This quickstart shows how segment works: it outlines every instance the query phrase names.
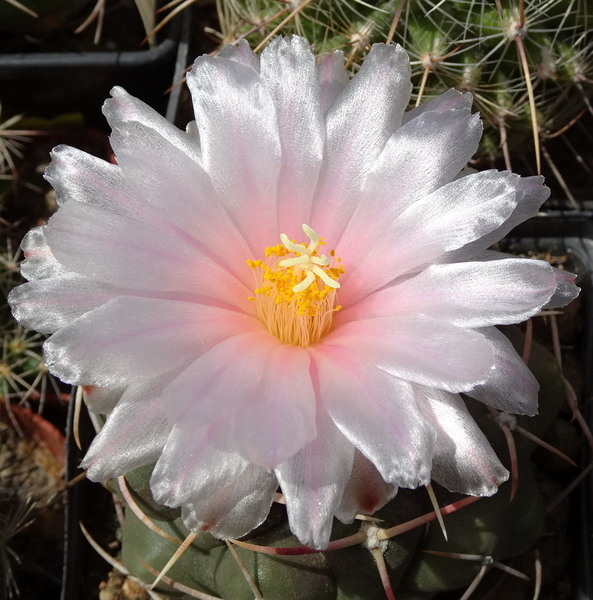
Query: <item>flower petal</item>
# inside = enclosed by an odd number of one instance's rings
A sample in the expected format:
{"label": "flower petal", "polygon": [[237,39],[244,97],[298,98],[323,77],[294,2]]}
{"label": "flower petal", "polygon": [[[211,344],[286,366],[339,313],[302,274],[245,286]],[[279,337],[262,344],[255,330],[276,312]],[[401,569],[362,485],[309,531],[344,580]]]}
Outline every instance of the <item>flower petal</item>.
{"label": "flower petal", "polygon": [[132,218],[138,218],[137,201],[130,193],[119,167],[97,158],[75,148],[60,144],[51,151],[52,161],[46,170],[44,175],[56,192],[56,199],[60,206],[73,201],[93,205],[112,212]]}
{"label": "flower petal", "polygon": [[282,154],[282,167],[278,181],[277,204],[279,231],[288,235],[291,240],[302,235],[301,225],[310,221],[311,203],[323,157],[325,134],[324,123],[319,100],[319,86],[314,57],[305,38],[291,36],[284,38],[275,38],[263,51],[261,57],[261,78],[270,91],[276,110]]}
{"label": "flower petal", "polygon": [[487,439],[469,413],[462,399],[457,395],[433,389],[416,386],[418,402],[423,408],[424,415],[430,421],[436,432],[435,450],[432,468],[432,478],[450,491],[477,496],[489,496],[497,492],[498,486],[508,478],[509,474],[499,460]]}
{"label": "flower petal", "polygon": [[48,226],[39,226],[30,230],[25,236],[21,244],[25,260],[20,264],[21,275],[28,281],[58,277],[68,273],[68,269],[58,262],[49,247],[45,233]]}
{"label": "flower petal", "polygon": [[[404,125],[392,136],[366,177],[360,202],[340,241],[340,246],[360,246],[362,240],[368,241],[381,236],[383,232],[408,206],[453,180],[477,149],[482,131],[482,125],[478,115],[472,115],[468,110],[452,110],[444,113],[430,112],[423,114]],[[422,176],[410,176],[421,172]]]}
{"label": "flower petal", "polygon": [[502,224],[479,238],[466,244],[462,247],[446,254],[440,258],[440,262],[453,262],[464,261],[472,259],[503,238],[516,226],[537,214],[540,207],[550,194],[550,189],[543,185],[544,178],[540,176],[532,176],[518,179],[514,182],[516,198],[514,203],[515,207]]}
{"label": "flower petal", "polygon": [[332,526],[333,516],[339,506],[352,469],[354,448],[333,423],[322,407],[317,413],[317,437],[288,460],[277,467],[275,472],[285,498],[291,530],[303,544],[315,548],[325,548],[329,542]]}
{"label": "flower petal", "polygon": [[426,113],[431,112],[441,113],[456,110],[465,111],[471,109],[473,102],[473,97],[471,93],[467,92],[464,93],[454,89],[450,89],[445,92],[422,103],[418,106],[404,113],[402,120],[402,125]]}
{"label": "flower petal", "polygon": [[534,315],[548,302],[556,287],[556,279],[549,263],[528,259],[510,258],[484,262],[477,261],[430,266],[414,277],[379,291],[338,313],[335,323],[393,315],[421,313],[463,327],[482,327],[490,325],[518,323]]}
{"label": "flower petal", "polygon": [[341,503],[335,513],[336,517],[345,523],[352,523],[358,513],[371,515],[381,508],[397,494],[398,489],[396,485],[386,483],[376,468],[360,451],[356,450],[350,478],[344,492]]}
{"label": "flower petal", "polygon": [[275,347],[270,354],[265,365],[265,370],[253,400],[247,404],[236,409],[228,425],[237,452],[250,462],[272,469],[292,456],[317,436],[315,423],[316,411],[315,394],[309,371],[310,363],[309,353],[303,348],[282,344]]}
{"label": "flower petal", "polygon": [[63,275],[32,281],[15,288],[9,293],[8,301],[11,306],[14,316],[24,327],[44,333],[53,333],[85,313],[122,294],[120,289],[100,284],[80,275],[72,273],[67,273]]}
{"label": "flower petal", "polygon": [[262,255],[265,247],[278,238],[276,215],[276,190],[281,168],[281,152],[275,105],[269,91],[259,76],[252,68],[228,59],[204,56],[197,59],[186,79],[191,92],[202,145],[204,167],[229,214],[247,242],[255,256]]}
{"label": "flower petal", "polygon": [[115,86],[110,90],[111,99],[106,100],[103,106],[103,113],[112,128],[118,123],[127,122],[137,122],[157,133],[158,135],[190,157],[199,164],[201,163],[201,152],[199,144],[195,138],[180,130],[156,111],[140,100],[132,96],[119,86]]}
{"label": "flower petal", "polygon": [[349,76],[345,66],[344,54],[341,50],[337,50],[331,53],[323,55],[320,62],[317,65],[317,73],[319,82],[320,100],[321,112],[325,113],[338,97],[349,82]]}
{"label": "flower petal", "polygon": [[508,172],[484,171],[461,178],[441,187],[410,206],[400,215],[380,237],[370,240],[365,236],[358,245],[348,246],[340,242],[335,249],[337,255],[342,257],[346,272],[341,279],[340,301],[343,306],[347,306],[400,276],[450,251],[482,237],[501,225],[509,216],[517,201],[516,188],[521,184],[518,176]]}
{"label": "flower petal", "polygon": [[556,279],[556,289],[553,295],[544,307],[546,309],[552,309],[566,306],[579,295],[580,289],[575,284],[576,276],[573,274],[553,267],[553,272]]}
{"label": "flower petal", "polygon": [[217,55],[217,57],[226,59],[237,62],[243,65],[251,68],[258,73],[260,72],[260,56],[252,51],[248,42],[244,39],[241,39],[236,46],[230,45],[230,44],[223,47]]}
{"label": "flower petal", "polygon": [[316,349],[313,355],[319,374],[320,395],[325,408],[344,436],[372,462],[387,482],[398,486],[415,488],[420,485],[426,485],[430,480],[430,466],[432,461],[434,432],[430,426],[421,416],[410,384],[375,366],[371,360],[361,362],[360,357],[347,349],[324,345]]}
{"label": "flower petal", "polygon": [[224,539],[241,537],[259,525],[267,516],[277,485],[275,477],[262,468],[249,463],[237,454],[224,452],[214,448],[209,444],[211,435],[218,426],[212,426],[198,430],[174,428],[158,461],[151,477],[151,489],[157,502],[172,507],[182,506],[182,515],[185,525],[193,531],[208,531],[217,537]]}
{"label": "flower petal", "polygon": [[[185,233],[189,243],[199,242],[198,247],[203,254],[215,257],[225,268],[244,280],[249,285],[252,281],[252,274],[244,261],[236,258],[250,257],[250,250],[221,203],[208,176],[195,160],[171,144],[156,132],[140,123],[135,122],[119,123],[113,123],[113,132],[110,139],[127,185],[137,198],[141,199],[144,219],[178,237],[177,229]],[[166,227],[169,222],[175,227]]]}
{"label": "flower petal", "polygon": [[162,386],[155,380],[128,388],[115,408],[110,414],[105,424],[93,441],[80,467],[88,470],[87,475],[92,481],[101,481],[124,474],[132,469],[155,462],[161,453],[170,431],[170,426],[165,417],[160,396]]}
{"label": "flower petal", "polygon": [[454,392],[466,390],[485,381],[493,362],[492,350],[490,344],[481,333],[452,325],[424,315],[407,315],[398,317],[380,318],[349,322],[329,333],[323,340],[323,346],[347,348],[358,356],[360,361],[378,368],[395,377]]}
{"label": "flower petal", "polygon": [[539,384],[532,373],[515,350],[511,342],[499,331],[493,327],[487,327],[479,330],[491,346],[494,359],[493,367],[488,374],[486,381],[465,392],[469,396],[495,408],[517,414],[535,415],[537,412]]}
{"label": "flower petal", "polygon": [[254,308],[247,299],[251,291],[215,261],[204,254],[182,235],[175,236],[168,231],[158,229],[155,225],[133,220],[88,204],[69,202],[52,216],[45,231],[45,236],[55,258],[62,264],[73,271],[104,283],[145,291],[178,292],[181,298],[193,294],[197,297],[204,295],[239,307],[250,313]]}
{"label": "flower petal", "polygon": [[348,84],[326,113],[326,160],[316,195],[311,226],[330,242],[336,240],[345,228],[360,199],[359,194],[365,177],[393,133],[399,128],[411,91],[409,57],[400,46],[393,45],[375,44],[356,75]]}
{"label": "flower petal", "polygon": [[[174,380],[165,389],[163,393],[168,419],[182,428],[194,429],[198,427],[203,427],[242,408],[256,398],[269,356],[280,343],[277,339],[264,332],[253,329],[251,333],[242,333],[248,328],[237,328],[236,332],[241,332],[213,346],[190,365]],[[253,432],[258,432],[259,423],[244,423]]]}
{"label": "flower petal", "polygon": [[118,297],[80,317],[51,336],[44,345],[46,363],[51,372],[67,383],[102,386],[117,385],[126,382],[139,382],[165,372],[182,368],[211,347],[236,332],[259,328],[260,324],[254,319],[239,313],[213,307],[169,300],[162,300],[134,297]]}
{"label": "flower petal", "polygon": [[85,402],[89,410],[96,414],[107,414],[113,410],[121,398],[126,388],[125,386],[115,386],[108,387],[82,386]]}

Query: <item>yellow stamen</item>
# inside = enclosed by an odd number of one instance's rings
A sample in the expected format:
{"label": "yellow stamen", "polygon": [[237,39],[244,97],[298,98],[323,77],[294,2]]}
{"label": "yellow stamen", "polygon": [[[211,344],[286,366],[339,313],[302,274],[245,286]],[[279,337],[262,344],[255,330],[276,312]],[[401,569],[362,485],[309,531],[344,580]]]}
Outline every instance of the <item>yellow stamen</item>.
{"label": "yellow stamen", "polygon": [[316,342],[330,330],[334,312],[341,308],[336,302],[336,291],[340,286],[337,280],[344,271],[343,267],[335,257],[335,251],[330,251],[331,260],[325,255],[317,256],[317,247],[325,243],[308,225],[303,225],[303,230],[311,241],[306,245],[293,242],[283,233],[280,237],[282,244],[266,248],[265,253],[266,260],[248,260],[247,264],[254,270],[256,277],[255,301],[260,319],[272,334],[285,343],[305,347]]}

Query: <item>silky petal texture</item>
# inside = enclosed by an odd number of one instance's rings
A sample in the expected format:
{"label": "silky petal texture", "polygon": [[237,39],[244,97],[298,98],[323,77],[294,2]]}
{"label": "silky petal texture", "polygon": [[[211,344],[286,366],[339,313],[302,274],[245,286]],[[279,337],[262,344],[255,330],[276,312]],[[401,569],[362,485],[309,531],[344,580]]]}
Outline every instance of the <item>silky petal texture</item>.
{"label": "silky petal texture", "polygon": [[409,99],[411,91],[409,58],[401,47],[375,44],[372,48],[356,76],[349,83],[326,112],[326,128],[327,132],[325,162],[313,209],[311,226],[317,231],[322,231],[325,239],[333,243],[345,228],[359,201],[359,194],[365,177],[393,133],[399,128],[402,116]]}
{"label": "silky petal texture", "polygon": [[[445,185],[411,205],[387,229],[381,227],[382,235],[369,242],[367,238],[363,238],[356,244],[343,245],[340,241],[335,250],[337,256],[342,257],[346,272],[341,279],[340,302],[344,307],[376,290],[399,276],[487,234],[506,220],[514,208],[517,200],[515,190],[519,183],[519,176],[506,172],[485,171],[468,176]],[[376,217],[378,223],[382,217],[379,213]]]}
{"label": "silky petal texture", "polygon": [[441,262],[452,262],[469,260],[477,256],[494,244],[498,242],[516,226],[537,214],[540,207],[550,194],[550,189],[543,185],[544,178],[540,176],[524,177],[515,179],[516,190],[515,207],[503,223],[481,237],[441,257]]}
{"label": "silky petal texture", "polygon": [[336,325],[353,320],[381,317],[392,315],[422,313],[462,327],[484,327],[489,325],[518,323],[538,313],[554,294],[556,287],[556,278],[550,265],[543,261],[515,258],[484,262],[474,262],[432,265],[414,277],[373,294],[338,314],[335,321]]}
{"label": "silky petal texture", "polygon": [[156,465],[151,478],[151,490],[157,502],[173,507],[182,506],[182,516],[185,524],[194,531],[207,531],[224,539],[241,537],[259,525],[267,516],[277,485],[275,477],[262,468],[249,463],[237,454],[220,451],[211,446],[209,437],[216,426],[196,430],[174,428]]}
{"label": "silky petal texture", "polygon": [[335,512],[335,516],[344,523],[352,523],[358,513],[372,515],[397,495],[398,486],[386,483],[376,468],[360,451],[356,450],[354,456],[351,475],[343,494],[341,503]]}
{"label": "silky petal texture", "polygon": [[72,273],[66,273],[65,275],[32,281],[15,288],[9,293],[8,302],[13,308],[13,315],[24,327],[44,333],[53,333],[77,318],[121,294],[121,289],[103,285],[80,275]]}
{"label": "silky petal texture", "polygon": [[517,414],[523,414],[532,416],[537,413],[539,384],[532,373],[515,350],[511,342],[499,331],[493,327],[480,329],[479,331],[491,345],[494,357],[493,365],[485,382],[464,392],[469,396],[495,408]]}
{"label": "silky petal texture", "polygon": [[422,103],[418,106],[404,113],[402,120],[402,125],[426,113],[431,112],[441,113],[453,110],[458,110],[465,111],[472,108],[473,98],[471,93],[467,92],[463,93],[454,89],[450,89],[443,93]]}
{"label": "silky petal texture", "polygon": [[345,61],[343,51],[337,50],[329,54],[324,55],[321,60],[317,65],[317,71],[319,83],[320,106],[323,113],[327,111],[349,82],[348,72],[345,68]]}
{"label": "silky petal texture", "polygon": [[496,492],[500,484],[508,479],[509,474],[496,455],[487,439],[469,413],[463,401],[458,395],[432,389],[415,386],[419,403],[423,408],[423,414],[430,421],[436,432],[435,450],[432,467],[432,478],[451,491],[476,496],[490,496]]}
{"label": "silky petal texture", "polygon": [[286,502],[288,517],[291,529],[304,545],[321,549],[327,546],[331,533],[333,516],[337,511],[352,470],[354,448],[334,424],[322,407],[317,413],[317,437],[294,456],[277,467],[275,471]]}
{"label": "silky petal texture", "polygon": [[315,424],[316,411],[315,394],[309,371],[310,361],[308,352],[303,348],[282,344],[273,349],[265,365],[265,370],[253,400],[235,410],[229,424],[236,450],[248,461],[267,468],[272,469],[292,456],[318,436]]}
{"label": "silky petal texture", "polygon": [[74,201],[92,205],[114,213],[136,219],[139,218],[138,204],[129,191],[119,167],[90,155],[75,148],[63,145],[54,148],[51,153],[52,161],[46,170],[44,176],[56,190],[56,198],[59,205]]}
{"label": "silky petal texture", "polygon": [[119,386],[115,385],[108,387],[82,386],[85,402],[89,410],[96,414],[106,414],[112,411],[120,400],[126,388],[125,386]]}
{"label": "silky petal texture", "polygon": [[217,55],[217,57],[226,59],[237,62],[254,70],[258,73],[260,72],[260,56],[252,51],[247,40],[243,39],[236,46],[230,45],[224,46]]}
{"label": "silky petal texture", "polygon": [[250,313],[254,308],[247,298],[251,291],[225,269],[188,242],[184,237],[176,237],[149,224],[132,220],[87,204],[77,203],[68,203],[50,218],[45,235],[56,259],[73,271],[104,283],[146,291],[156,290],[168,292],[180,292],[180,298],[186,299],[190,294],[209,296],[218,301],[237,305]]}
{"label": "silky petal texture", "polygon": [[110,90],[111,99],[106,100],[103,106],[103,113],[112,129],[117,123],[135,121],[155,131],[158,135],[190,157],[197,163],[201,164],[201,151],[196,139],[181,131],[156,111],[143,102],[127,93],[123,88],[116,86]]}
{"label": "silky petal texture", "polygon": [[[165,140],[157,133],[139,123],[115,123],[110,140],[127,184],[137,198],[142,198],[144,211],[149,214],[146,218],[176,237],[182,237],[195,246],[197,239],[200,252],[223,265],[225,269],[242,278],[246,285],[252,286],[253,276],[245,261],[237,261],[237,257],[248,257],[251,253],[241,235],[221,204],[208,176],[192,159]],[[168,222],[174,227],[167,227]],[[184,232],[184,236],[177,230]]]}
{"label": "silky petal texture", "polygon": [[105,424],[93,441],[80,467],[88,470],[87,475],[92,481],[103,481],[123,474],[135,468],[155,462],[160,455],[169,435],[170,427],[166,420],[159,395],[162,387],[154,379],[149,382],[129,388],[123,395],[119,403],[109,415]]}
{"label": "silky petal texture", "polygon": [[[206,426],[228,415],[235,410],[239,410],[257,397],[260,383],[264,375],[270,354],[280,345],[280,341],[266,332],[258,331],[233,336],[212,347],[184,370],[163,392],[167,415],[170,422],[182,428],[193,429]],[[258,427],[258,423],[245,423],[245,426]],[[245,327],[237,327],[236,331],[246,331]]]}
{"label": "silky petal texture", "polygon": [[253,69],[231,60],[204,56],[197,59],[186,79],[192,95],[197,125],[200,132],[205,169],[211,178],[215,190],[255,256],[261,256],[266,246],[278,238],[276,218],[276,190],[282,162],[276,111],[272,96],[260,77]]}
{"label": "silky petal texture", "polygon": [[30,281],[32,280],[45,279],[62,276],[68,273],[68,269],[58,262],[49,247],[45,233],[47,228],[46,226],[38,226],[29,231],[25,236],[21,244],[25,260],[20,264],[21,275],[26,279]]}
{"label": "silky petal texture", "polygon": [[323,117],[319,100],[319,86],[314,58],[306,41],[302,38],[292,36],[288,38],[275,38],[261,54],[261,78],[270,91],[276,110],[282,155],[282,166],[278,182],[277,196],[278,226],[280,232],[287,234],[290,239],[302,236],[301,224],[310,222],[310,209],[319,171],[323,158],[325,131]]}
{"label": "silky petal texture", "polygon": [[[400,128],[390,139],[370,171],[364,183],[361,200],[340,242],[340,246],[355,244],[361,239],[373,239],[381,235],[386,227],[411,204],[453,180],[477,149],[482,132],[482,125],[478,115],[473,115],[467,110],[450,110],[445,113],[430,112],[421,115]],[[422,177],[410,177],[410,173],[422,173]],[[378,214],[384,226],[377,225]]]}
{"label": "silky petal texture", "polygon": [[420,417],[418,407],[410,384],[365,361],[361,362],[360,357],[349,350],[321,345],[312,356],[318,369],[320,394],[325,408],[344,436],[372,462],[387,482],[402,487],[415,487],[429,483],[434,441],[434,432],[430,424]]}
{"label": "silky petal texture", "polygon": [[51,336],[44,344],[45,360],[50,371],[65,382],[80,385],[111,386],[133,381],[140,382],[146,378],[184,367],[211,347],[239,330],[259,329],[262,325],[251,317],[227,310],[190,303],[133,297],[118,297],[80,317]]}
{"label": "silky petal texture", "polygon": [[375,366],[392,376],[454,392],[463,391],[485,381],[493,361],[492,348],[482,334],[470,329],[461,328],[424,315],[407,315],[398,317],[380,318],[349,322],[329,333],[322,341],[321,348],[336,347],[352,349],[365,364]]}
{"label": "silky petal texture", "polygon": [[553,272],[556,279],[556,289],[553,295],[543,308],[548,309],[552,309],[566,306],[579,295],[580,289],[575,284],[576,275],[575,275],[553,267]]}

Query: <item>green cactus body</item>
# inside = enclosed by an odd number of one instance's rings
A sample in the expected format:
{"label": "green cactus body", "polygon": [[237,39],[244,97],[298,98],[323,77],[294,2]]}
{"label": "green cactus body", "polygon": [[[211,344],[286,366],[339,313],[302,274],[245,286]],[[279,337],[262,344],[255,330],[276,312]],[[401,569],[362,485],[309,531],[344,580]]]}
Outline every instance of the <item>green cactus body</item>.
{"label": "green cactus body", "polygon": [[[383,542],[381,547],[388,575],[398,599],[421,600],[433,597],[436,593],[468,585],[480,569],[483,563],[430,554],[425,551],[481,555],[499,561],[516,556],[528,550],[543,533],[544,513],[531,458],[535,444],[521,436],[515,435],[519,468],[519,482],[514,500],[510,500],[510,482],[505,483],[493,497],[483,499],[445,517],[448,542],[434,520],[427,526],[418,527]],[[385,594],[373,555],[365,545],[360,543],[342,549],[296,555],[270,555],[235,546],[236,552],[265,600],[383,600]],[[223,600],[252,600],[253,593],[226,543],[202,532],[166,575],[173,581]],[[125,568],[149,584],[180,546],[150,530],[128,507],[126,513],[122,551]],[[550,426],[565,401],[565,391],[554,357],[542,347],[534,343],[529,364],[541,385],[539,414],[535,417],[517,417],[518,425],[541,437]],[[152,467],[144,467],[127,474],[127,484],[137,505],[161,530],[181,542],[190,534],[182,524],[178,511],[158,506],[151,497],[148,484]],[[414,519],[432,510],[426,491],[401,489],[394,499],[374,515],[380,527],[385,529]],[[300,543],[290,532],[284,507],[275,503],[267,520],[243,540],[251,544],[276,548],[297,547]],[[508,451],[501,427],[489,417],[483,404],[467,399],[468,408],[501,458],[506,459]],[[335,520],[332,541],[356,534],[361,528],[360,520],[346,526]],[[433,483],[440,507],[464,498]],[[506,327],[504,331],[519,350],[524,343],[520,330]],[[174,592],[173,588],[161,582],[159,590]]]}

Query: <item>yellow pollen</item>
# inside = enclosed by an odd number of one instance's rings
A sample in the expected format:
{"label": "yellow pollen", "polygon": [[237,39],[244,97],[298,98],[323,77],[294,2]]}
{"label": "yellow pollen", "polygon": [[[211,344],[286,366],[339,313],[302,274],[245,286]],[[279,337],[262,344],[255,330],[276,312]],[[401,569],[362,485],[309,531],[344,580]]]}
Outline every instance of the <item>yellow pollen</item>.
{"label": "yellow pollen", "polygon": [[334,250],[329,251],[331,259],[324,255],[318,256],[317,248],[325,243],[308,225],[301,226],[311,241],[306,245],[293,242],[284,234],[279,235],[282,243],[265,249],[265,260],[247,260],[247,264],[254,270],[256,280],[255,297],[247,298],[256,302],[259,317],[271,333],[283,342],[298,346],[305,347],[316,342],[330,330],[333,318],[333,313],[341,308],[336,302],[337,290],[340,286],[338,279],[344,271],[339,258],[335,258]]}

